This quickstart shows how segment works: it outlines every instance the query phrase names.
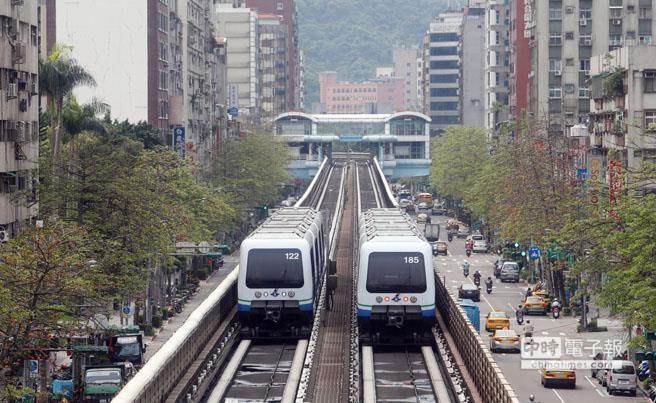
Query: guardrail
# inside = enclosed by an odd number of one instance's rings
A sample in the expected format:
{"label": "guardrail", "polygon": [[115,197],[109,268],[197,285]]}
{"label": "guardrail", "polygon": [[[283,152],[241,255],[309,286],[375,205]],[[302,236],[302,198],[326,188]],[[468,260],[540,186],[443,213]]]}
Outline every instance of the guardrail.
{"label": "guardrail", "polygon": [[295,207],[301,207],[312,194],[313,194],[315,186],[319,183],[320,177],[322,176],[321,174],[328,163],[328,159],[329,158],[325,157],[316,174],[308,187],[305,192],[300,199],[296,202]]}
{"label": "guardrail", "polygon": [[519,403],[517,396],[494,360],[489,350],[466,316],[465,312],[457,303],[440,278],[436,274],[436,305],[439,310],[448,330],[455,341],[459,353],[472,377],[478,392],[484,402]]}
{"label": "guardrail", "polygon": [[388,182],[385,178],[383,171],[378,161],[377,157],[373,157],[373,162],[375,169],[378,174],[377,179],[384,190],[384,195],[387,200],[387,206],[398,207],[398,203],[390,187]]}
{"label": "guardrail", "polygon": [[184,323],[164,345],[151,358],[126,385],[112,401],[116,403],[139,402],[148,403],[164,401],[175,387],[221,324],[228,316],[237,302],[237,285],[238,265],[219,285],[201,305],[195,309]]}

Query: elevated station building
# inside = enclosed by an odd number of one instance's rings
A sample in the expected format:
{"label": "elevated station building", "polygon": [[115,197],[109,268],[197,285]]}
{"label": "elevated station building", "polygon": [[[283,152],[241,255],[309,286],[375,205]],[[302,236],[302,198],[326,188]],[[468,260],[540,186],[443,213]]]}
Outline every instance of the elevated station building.
{"label": "elevated station building", "polygon": [[325,155],[331,157],[333,151],[349,151],[368,152],[377,157],[386,176],[391,178],[428,176],[430,166],[430,117],[417,112],[401,112],[389,114],[310,114],[299,112],[289,112],[279,115],[275,120],[275,135],[288,144],[293,154],[290,170],[299,179],[310,179],[317,171]]}

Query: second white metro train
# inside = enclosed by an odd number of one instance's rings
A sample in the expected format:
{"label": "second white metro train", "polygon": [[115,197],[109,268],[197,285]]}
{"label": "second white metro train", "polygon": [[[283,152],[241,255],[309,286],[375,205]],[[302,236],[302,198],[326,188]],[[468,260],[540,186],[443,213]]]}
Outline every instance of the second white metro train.
{"label": "second white metro train", "polygon": [[365,342],[383,342],[387,340],[396,340],[400,337],[416,342],[429,335],[432,327],[435,323],[435,281],[433,268],[431,247],[410,217],[399,209],[371,209],[361,214],[359,221],[359,245],[357,295],[357,315],[361,339]]}

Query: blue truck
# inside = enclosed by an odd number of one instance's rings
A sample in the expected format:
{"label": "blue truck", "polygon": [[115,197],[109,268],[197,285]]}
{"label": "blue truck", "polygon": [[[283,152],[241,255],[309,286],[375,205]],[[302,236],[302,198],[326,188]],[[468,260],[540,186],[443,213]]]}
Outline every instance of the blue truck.
{"label": "blue truck", "polygon": [[476,331],[480,333],[480,311],[478,305],[471,300],[467,299],[460,299],[459,302],[460,307],[462,307],[466,314],[469,320],[472,324]]}

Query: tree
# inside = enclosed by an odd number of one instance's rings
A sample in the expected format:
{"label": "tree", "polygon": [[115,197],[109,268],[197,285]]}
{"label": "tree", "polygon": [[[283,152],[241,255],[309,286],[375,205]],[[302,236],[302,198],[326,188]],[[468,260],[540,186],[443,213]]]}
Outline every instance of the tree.
{"label": "tree", "polygon": [[242,138],[228,139],[222,144],[210,174],[213,183],[236,206],[241,206],[247,209],[267,204],[272,204],[279,198],[282,190],[281,184],[290,179],[290,175],[287,169],[290,156],[286,146],[269,134],[250,134]]}
{"label": "tree", "polygon": [[82,85],[91,86],[95,86],[96,82],[89,72],[79,65],[75,59],[70,56],[70,48],[62,45],[56,45],[48,59],[39,61],[39,85],[41,94],[47,96],[48,108],[51,114],[51,123],[52,121],[50,144],[53,160],[57,161],[59,157],[61,145],[61,137],[62,111],[65,98],[72,93],[75,88]]}
{"label": "tree", "polygon": [[94,98],[88,103],[80,105],[72,95],[68,95],[65,100],[62,111],[62,125],[66,132],[61,140],[65,143],[73,136],[85,131],[92,131],[101,134],[106,135],[108,131],[105,122],[99,117],[109,114],[110,108],[108,104]]}
{"label": "tree", "polygon": [[4,245],[0,253],[0,346],[0,361],[6,368],[29,355],[39,355],[39,349],[50,347],[56,337],[65,336],[75,329],[83,328],[88,320],[98,311],[94,308],[105,306],[103,291],[107,289],[108,283],[100,268],[92,263],[92,245],[87,233],[79,227],[58,222],[48,222],[46,228],[28,230]]}

